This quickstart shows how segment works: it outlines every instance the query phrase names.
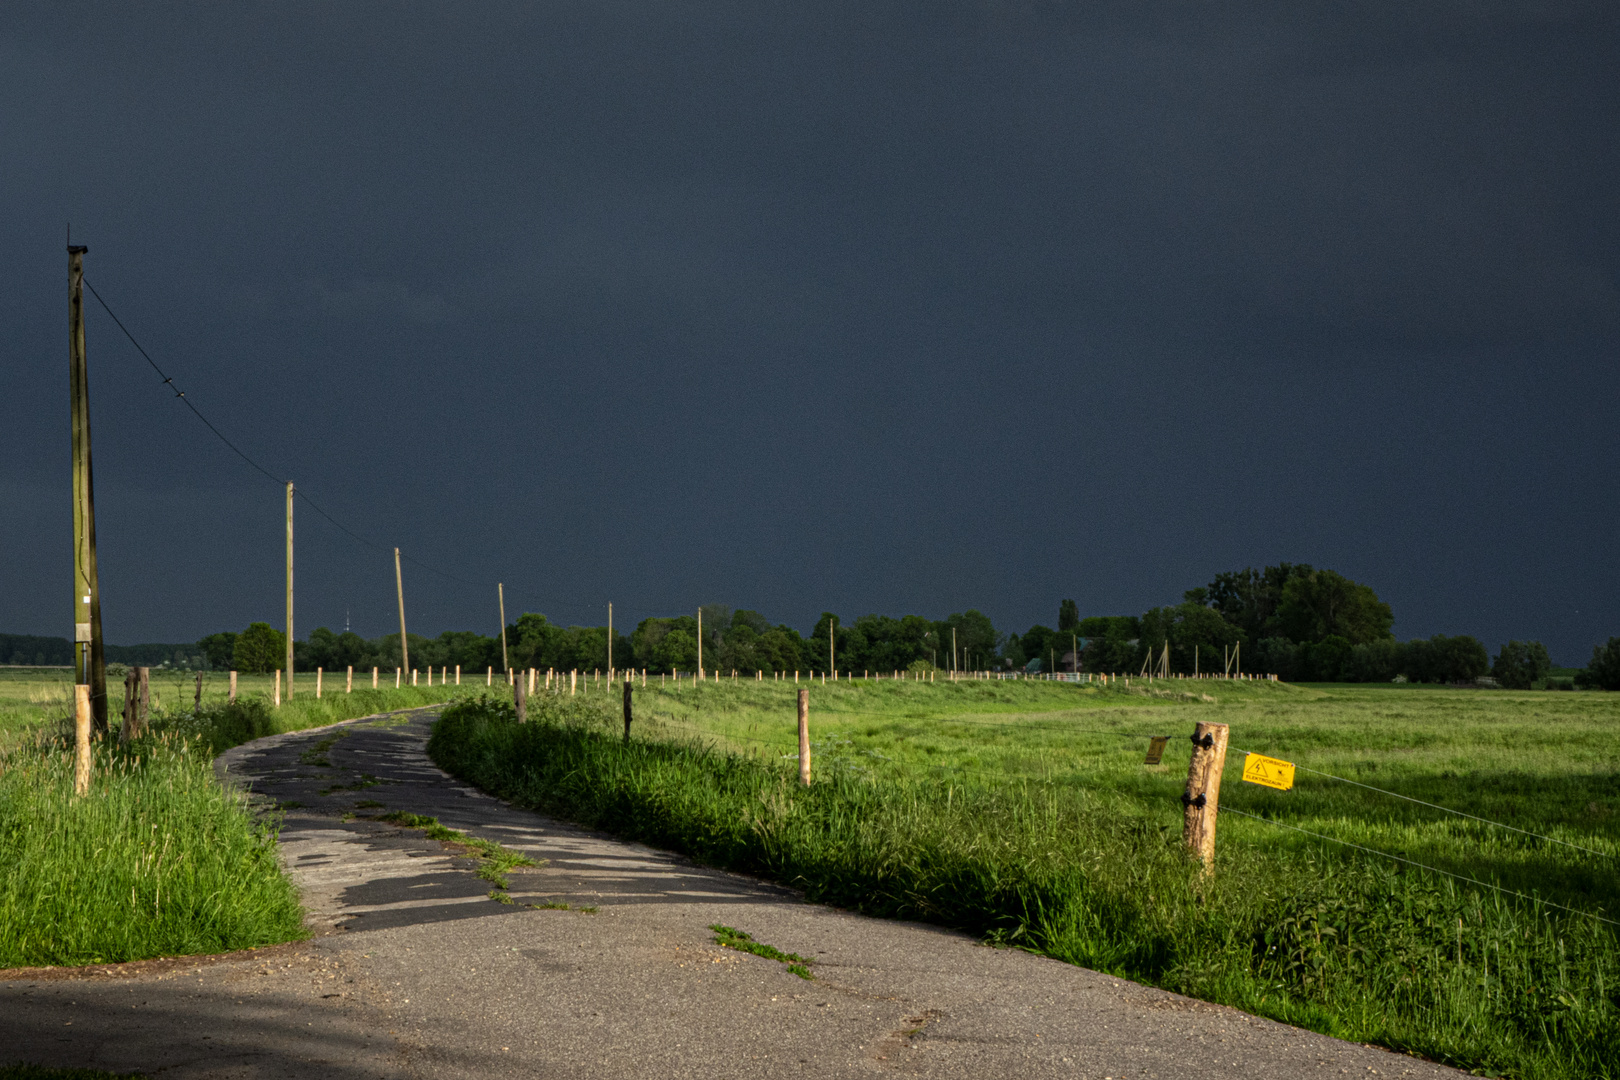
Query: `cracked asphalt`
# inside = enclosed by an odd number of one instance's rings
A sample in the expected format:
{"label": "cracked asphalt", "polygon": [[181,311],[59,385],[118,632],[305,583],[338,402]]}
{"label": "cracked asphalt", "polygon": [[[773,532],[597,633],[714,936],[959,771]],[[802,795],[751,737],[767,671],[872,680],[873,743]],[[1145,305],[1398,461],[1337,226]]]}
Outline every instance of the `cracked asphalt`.
{"label": "cracked asphalt", "polygon": [[[228,751],[215,765],[221,776],[284,812],[281,855],[305,897],[312,939],[239,954],[76,969],[0,971],[0,1059],[181,1078],[737,1077],[844,1076],[1158,1078],[1438,1077],[1464,1075],[1414,1058],[1352,1044],[1025,953],[991,948],[939,928],[866,918],[804,901],[788,890],[507,806],[441,772],[424,754],[435,710],[427,709],[260,740]],[[523,852],[544,865],[508,875],[510,903],[497,902],[466,851],[365,816],[407,810]],[[716,946],[708,926],[716,922],[813,961],[808,982],[780,963]]]}

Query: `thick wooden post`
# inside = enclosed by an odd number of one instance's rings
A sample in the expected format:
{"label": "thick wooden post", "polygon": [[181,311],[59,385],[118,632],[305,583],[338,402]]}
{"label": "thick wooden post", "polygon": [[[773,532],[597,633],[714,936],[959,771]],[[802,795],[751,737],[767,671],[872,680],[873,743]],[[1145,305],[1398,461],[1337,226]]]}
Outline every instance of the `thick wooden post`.
{"label": "thick wooden post", "polygon": [[126,745],[137,736],[136,723],[137,696],[136,698],[137,676],[135,667],[130,667],[126,673],[124,683],[124,699],[119,739],[121,745]]}
{"label": "thick wooden post", "polygon": [[379,668],[375,665],[372,670],[372,689],[379,689]]}
{"label": "thick wooden post", "polygon": [[238,683],[238,672],[233,670],[229,672],[229,702],[232,703],[236,702]]}
{"label": "thick wooden post", "polygon": [[203,688],[203,674],[199,671],[195,676],[194,715],[200,715],[200,705]]}
{"label": "thick wooden post", "polygon": [[527,682],[525,678],[520,677],[512,680],[514,695],[514,702],[517,720],[521,724],[526,722]]}
{"label": "thick wooden post", "polygon": [[322,698],[323,684],[323,667],[317,666],[316,696],[318,700]]}
{"label": "thick wooden post", "polygon": [[627,745],[629,740],[633,716],[632,709],[632,697],[633,683],[632,679],[627,677],[623,683],[623,704],[624,740]]}
{"label": "thick wooden post", "polygon": [[800,689],[797,694],[799,755],[799,776],[801,783],[807,786],[811,784],[811,753],[808,722],[808,706],[809,696],[808,689]]}
{"label": "thick wooden post", "polygon": [[1205,874],[1213,874],[1219,791],[1230,729],[1224,724],[1200,722],[1196,725],[1192,740],[1194,747],[1190,763],[1186,789],[1182,797],[1184,805],[1184,840],[1189,852],[1202,862]]}
{"label": "thick wooden post", "polygon": [[76,746],[75,765],[75,794],[81,796],[88,793],[91,775],[91,753],[90,744],[91,724],[91,687],[87,684],[75,684],[75,742]]}
{"label": "thick wooden post", "polygon": [[345,694],[352,694],[353,674],[353,665],[348,665],[346,673],[346,685]]}
{"label": "thick wooden post", "polygon": [[455,667],[455,685],[461,685],[461,665],[457,664]]}
{"label": "thick wooden post", "polygon": [[275,673],[273,694],[275,707],[279,708],[281,704],[281,670],[277,669]]}

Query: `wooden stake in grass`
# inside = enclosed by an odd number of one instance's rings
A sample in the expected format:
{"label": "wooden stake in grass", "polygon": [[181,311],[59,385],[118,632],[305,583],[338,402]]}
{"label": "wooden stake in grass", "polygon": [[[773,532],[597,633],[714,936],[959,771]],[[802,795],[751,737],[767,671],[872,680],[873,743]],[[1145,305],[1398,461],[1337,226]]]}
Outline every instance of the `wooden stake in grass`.
{"label": "wooden stake in grass", "polygon": [[1201,861],[1206,875],[1213,873],[1219,791],[1230,729],[1224,724],[1201,722],[1196,725],[1192,739],[1194,748],[1190,762],[1186,789],[1182,797],[1184,805],[1184,841],[1189,852]]}
{"label": "wooden stake in grass", "polygon": [[228,702],[234,704],[237,696],[238,676],[238,672],[233,670],[229,672],[229,695]]}
{"label": "wooden stake in grass", "polygon": [[514,698],[515,709],[518,723],[526,723],[526,708],[528,684],[526,678],[518,678],[513,680]]}
{"label": "wooden stake in grass", "polygon": [[457,664],[455,667],[455,685],[461,685],[461,665]]}
{"label": "wooden stake in grass", "polygon": [[372,670],[372,689],[379,689],[379,668],[375,665]]}
{"label": "wooden stake in grass", "polygon": [[88,794],[91,775],[91,752],[90,747],[91,717],[91,688],[89,684],[75,684],[75,743],[76,747],[75,764],[75,794],[80,796]]}
{"label": "wooden stake in grass", "polygon": [[798,714],[799,766],[799,777],[803,785],[809,786],[811,782],[811,753],[808,724],[808,706],[809,696],[808,689],[800,689],[797,696]]}
{"label": "wooden stake in grass", "polygon": [[348,665],[346,673],[346,694],[352,694],[353,674],[353,665]]}
{"label": "wooden stake in grass", "polygon": [[281,672],[278,668],[275,673],[273,697],[275,707],[279,708],[281,704]]}
{"label": "wooden stake in grass", "polygon": [[317,673],[316,696],[318,700],[322,698],[323,688],[323,667],[317,666]]}
{"label": "wooden stake in grass", "polygon": [[632,698],[633,684],[631,679],[625,678],[623,685],[623,709],[624,731],[624,742],[628,745],[633,717],[632,708]]}
{"label": "wooden stake in grass", "polygon": [[195,676],[194,716],[200,715],[200,705],[203,687],[203,674],[199,671]]}

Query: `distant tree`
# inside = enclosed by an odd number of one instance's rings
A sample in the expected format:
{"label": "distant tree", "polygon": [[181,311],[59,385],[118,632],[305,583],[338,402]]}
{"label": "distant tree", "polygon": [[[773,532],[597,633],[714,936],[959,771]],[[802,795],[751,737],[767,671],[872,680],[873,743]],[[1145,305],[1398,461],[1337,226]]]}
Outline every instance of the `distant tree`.
{"label": "distant tree", "polygon": [[208,667],[215,670],[226,670],[232,667],[234,659],[234,649],[238,635],[233,632],[221,632],[206,636],[197,643],[197,648],[203,656]]}
{"label": "distant tree", "polygon": [[1311,574],[1314,569],[1308,564],[1282,563],[1259,570],[1250,567],[1243,570],[1218,574],[1207,588],[1205,598],[1201,601],[1216,610],[1242,633],[1245,641],[1256,642],[1266,637],[1279,636],[1273,623],[1287,583],[1295,577]]}
{"label": "distant tree", "polygon": [[1590,664],[1576,676],[1577,685],[1587,688],[1593,688],[1610,691],[1620,690],[1620,637],[1610,637],[1606,643],[1595,647]]}
{"label": "distant tree", "polygon": [[1345,662],[1340,676],[1344,681],[1361,682],[1391,682],[1400,671],[1401,646],[1391,638],[1354,646],[1349,657]]}
{"label": "distant tree", "polygon": [[1489,656],[1482,642],[1469,635],[1435,635],[1428,639],[1415,639],[1402,645],[1401,673],[1414,682],[1439,683],[1454,683],[1471,682],[1487,672],[1490,666]]}
{"label": "distant tree", "polygon": [[1315,570],[1290,577],[1283,589],[1273,622],[1282,635],[1296,642],[1316,642],[1331,636],[1343,637],[1353,646],[1390,637],[1393,615],[1389,604],[1380,601],[1373,589],[1328,570]]}
{"label": "distant tree", "polygon": [[1061,600],[1058,618],[1058,630],[1064,632],[1077,631],[1080,620],[1077,603],[1071,599]]}
{"label": "distant tree", "polygon": [[1344,636],[1330,635],[1318,641],[1299,644],[1296,656],[1296,679],[1303,681],[1332,682],[1344,681],[1345,670],[1352,657],[1354,647]]}
{"label": "distant tree", "polygon": [[1530,689],[1534,683],[1545,680],[1553,667],[1548,652],[1541,642],[1530,642],[1510,641],[1502,646],[1491,668],[1491,674],[1502,687],[1510,689]]}
{"label": "distant tree", "polygon": [[1177,606],[1152,609],[1140,618],[1141,643],[1151,650],[1162,649],[1167,641],[1171,648],[1170,671],[1188,673],[1198,670],[1206,672],[1222,665],[1226,651],[1239,640],[1238,631],[1212,609],[1193,602],[1186,602]]}
{"label": "distant tree", "polygon": [[282,668],[285,658],[285,635],[266,622],[254,622],[238,636],[233,647],[232,665],[236,670],[248,673],[262,674]]}

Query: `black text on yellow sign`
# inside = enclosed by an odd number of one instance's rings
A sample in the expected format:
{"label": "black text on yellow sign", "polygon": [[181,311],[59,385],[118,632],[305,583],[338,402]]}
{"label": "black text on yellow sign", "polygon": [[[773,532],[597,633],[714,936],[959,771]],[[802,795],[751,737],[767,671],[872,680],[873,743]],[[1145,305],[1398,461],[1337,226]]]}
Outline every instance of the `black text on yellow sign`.
{"label": "black text on yellow sign", "polygon": [[1146,765],[1156,765],[1161,762],[1164,751],[1169,741],[1169,736],[1150,737],[1150,744],[1145,761]]}
{"label": "black text on yellow sign", "polygon": [[1295,765],[1290,762],[1253,753],[1247,753],[1242,776],[1244,781],[1283,790],[1290,790],[1294,783]]}

